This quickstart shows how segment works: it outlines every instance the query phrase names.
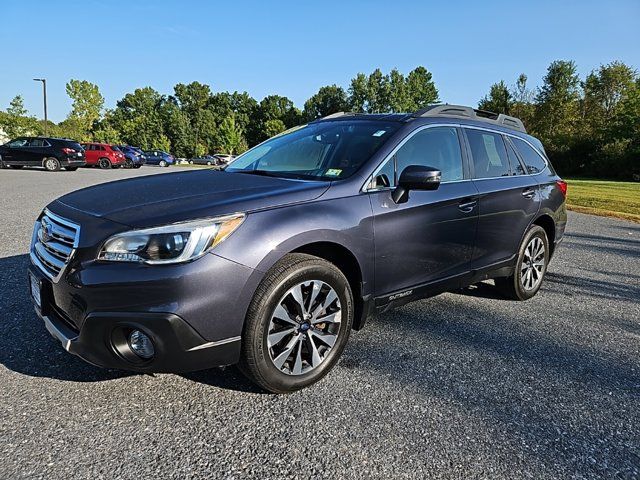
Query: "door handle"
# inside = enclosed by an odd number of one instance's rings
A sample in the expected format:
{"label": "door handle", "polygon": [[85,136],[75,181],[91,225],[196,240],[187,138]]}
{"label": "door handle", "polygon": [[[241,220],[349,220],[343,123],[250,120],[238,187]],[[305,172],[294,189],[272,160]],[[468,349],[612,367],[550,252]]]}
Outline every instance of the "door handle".
{"label": "door handle", "polygon": [[528,199],[533,198],[536,192],[535,193],[535,189],[531,188],[527,188],[522,192],[522,196]]}
{"label": "door handle", "polygon": [[458,207],[460,211],[464,212],[465,213],[469,213],[474,209],[477,204],[477,200],[473,199],[475,200],[469,200],[461,202]]}

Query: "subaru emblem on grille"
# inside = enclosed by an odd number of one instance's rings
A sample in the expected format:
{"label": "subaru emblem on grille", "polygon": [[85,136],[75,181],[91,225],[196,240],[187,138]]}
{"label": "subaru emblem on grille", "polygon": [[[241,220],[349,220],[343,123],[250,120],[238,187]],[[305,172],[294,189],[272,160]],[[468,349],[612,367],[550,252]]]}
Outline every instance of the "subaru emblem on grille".
{"label": "subaru emblem on grille", "polygon": [[49,220],[46,217],[41,220],[42,237],[42,241],[47,242],[51,240],[52,239],[53,231],[53,227]]}

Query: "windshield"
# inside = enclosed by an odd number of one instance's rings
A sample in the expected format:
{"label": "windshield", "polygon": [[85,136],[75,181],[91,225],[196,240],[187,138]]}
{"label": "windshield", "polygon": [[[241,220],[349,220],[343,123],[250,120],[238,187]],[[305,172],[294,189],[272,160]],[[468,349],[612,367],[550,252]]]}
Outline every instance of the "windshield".
{"label": "windshield", "polygon": [[257,146],[235,159],[225,170],[231,172],[253,173],[294,178],[332,180],[347,178],[357,171],[402,125],[396,122],[368,121],[337,121],[335,122],[323,122],[296,127]]}

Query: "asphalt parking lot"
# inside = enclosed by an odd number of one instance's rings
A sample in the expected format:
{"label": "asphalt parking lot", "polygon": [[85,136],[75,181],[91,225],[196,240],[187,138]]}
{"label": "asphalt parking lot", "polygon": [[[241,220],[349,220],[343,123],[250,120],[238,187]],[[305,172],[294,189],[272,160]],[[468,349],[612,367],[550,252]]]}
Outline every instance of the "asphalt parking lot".
{"label": "asphalt parking lot", "polygon": [[326,379],[309,389],[282,397],[260,392],[233,368],[178,375],[145,376],[97,369],[64,352],[33,313],[26,285],[27,254],[34,218],[50,200],[70,190],[114,179],[180,170],[147,167],[136,170],[58,172],[0,170],[0,284],[0,478],[410,478],[640,478],[640,225],[613,219],[571,213],[566,241],[556,255],[540,294],[529,302],[517,303],[498,298],[490,284],[417,302],[371,320],[363,331],[353,333],[342,361]]}

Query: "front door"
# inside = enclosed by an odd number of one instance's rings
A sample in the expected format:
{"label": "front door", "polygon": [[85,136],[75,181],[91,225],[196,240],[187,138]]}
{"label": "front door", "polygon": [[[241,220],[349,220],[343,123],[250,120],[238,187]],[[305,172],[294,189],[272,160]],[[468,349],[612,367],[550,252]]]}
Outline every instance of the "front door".
{"label": "front door", "polygon": [[[454,126],[424,128],[417,131],[404,142],[379,173],[382,189],[371,191],[370,196],[374,217],[375,253],[375,295],[379,296],[453,277],[467,271],[474,247],[477,223],[477,191],[472,182],[465,179],[462,152],[458,128]],[[425,165],[442,170],[442,182],[439,188],[433,191],[410,191],[408,201],[396,204],[390,196],[402,170],[409,165]]]}

